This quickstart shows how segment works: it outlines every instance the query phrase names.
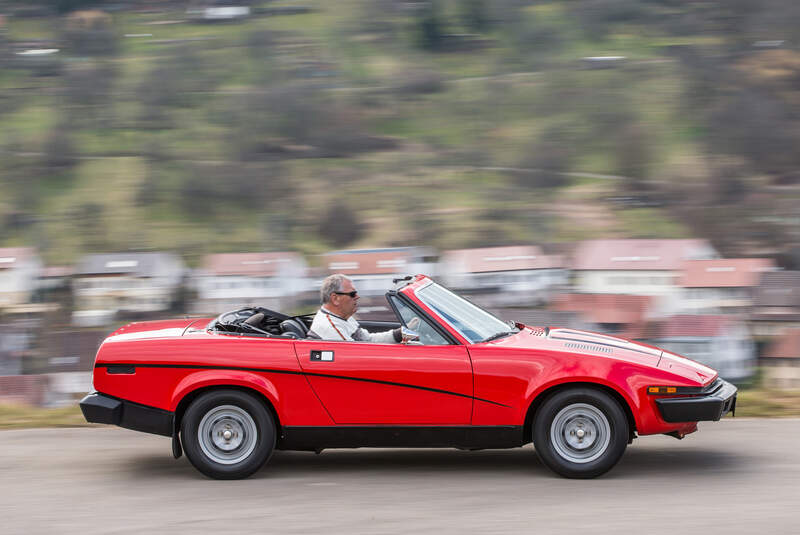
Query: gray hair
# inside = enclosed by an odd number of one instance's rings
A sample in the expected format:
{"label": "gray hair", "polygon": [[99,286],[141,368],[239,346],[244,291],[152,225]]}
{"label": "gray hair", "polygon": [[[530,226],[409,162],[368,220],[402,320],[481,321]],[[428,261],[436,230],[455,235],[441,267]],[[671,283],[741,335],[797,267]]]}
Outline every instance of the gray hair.
{"label": "gray hair", "polygon": [[335,292],[341,291],[345,280],[352,280],[344,274],[338,273],[337,274],[333,274],[325,278],[322,283],[320,291],[320,295],[322,304],[330,303],[330,296]]}

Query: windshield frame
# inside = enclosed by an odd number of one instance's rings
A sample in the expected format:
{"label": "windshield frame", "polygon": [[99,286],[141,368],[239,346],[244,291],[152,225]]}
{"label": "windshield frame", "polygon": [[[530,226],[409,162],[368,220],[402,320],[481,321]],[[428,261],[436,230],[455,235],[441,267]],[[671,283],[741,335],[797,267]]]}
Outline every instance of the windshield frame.
{"label": "windshield frame", "polygon": [[426,321],[431,327],[449,343],[446,345],[463,345],[463,341],[456,336],[442,324],[438,316],[431,310],[425,306],[420,304],[409,296],[401,291],[392,290],[386,293],[386,298],[399,323],[403,326],[407,326],[394,300],[396,298],[403,304],[407,306],[419,316],[421,320]]}
{"label": "windshield frame", "polygon": [[[466,344],[471,345],[482,343],[484,340],[502,332],[508,332],[512,335],[521,330],[515,324],[511,325],[509,322],[504,321],[488,311],[464,297],[444,286],[429,279],[411,290],[415,300],[431,314],[436,317],[438,321],[443,327],[445,326]],[[498,322],[498,329],[478,339],[473,336],[469,336],[462,328],[456,325],[441,313],[438,308],[431,303],[420,293],[432,285],[434,285],[455,297],[468,307],[493,319]],[[465,325],[469,326],[469,322],[463,321]],[[479,333],[473,329],[474,334]]]}

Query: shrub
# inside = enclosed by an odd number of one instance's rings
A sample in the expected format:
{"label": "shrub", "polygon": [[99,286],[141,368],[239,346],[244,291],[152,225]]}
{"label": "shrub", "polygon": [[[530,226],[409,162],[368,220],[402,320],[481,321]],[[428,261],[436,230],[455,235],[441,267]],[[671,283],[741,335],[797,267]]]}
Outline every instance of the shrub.
{"label": "shrub", "polygon": [[111,16],[101,11],[94,10],[72,12],[67,18],[63,35],[66,48],[76,54],[91,56],[104,56],[115,55],[118,50],[118,39],[112,24]]}
{"label": "shrub", "polygon": [[337,247],[341,247],[349,244],[361,238],[364,233],[365,229],[363,225],[354,211],[341,201],[337,200],[326,211],[318,223],[318,232],[325,239]]}
{"label": "shrub", "polygon": [[62,123],[53,128],[48,135],[43,146],[44,158],[44,163],[46,167],[56,169],[62,169],[71,167],[75,165],[77,161],[75,157],[75,148],[71,138],[71,133],[72,129],[66,124]]}

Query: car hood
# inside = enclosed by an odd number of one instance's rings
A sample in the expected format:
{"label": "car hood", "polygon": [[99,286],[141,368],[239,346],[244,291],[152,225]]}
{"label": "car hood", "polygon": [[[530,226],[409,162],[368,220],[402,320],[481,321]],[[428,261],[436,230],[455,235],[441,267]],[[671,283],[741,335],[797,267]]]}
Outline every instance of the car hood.
{"label": "car hood", "polygon": [[676,375],[705,385],[715,379],[718,374],[713,369],[679,355],[673,354],[653,346],[613,336],[574,329],[556,328],[525,327],[513,336],[503,338],[491,343],[501,346],[556,351],[564,351],[617,358],[667,370]]}
{"label": "car hood", "polygon": [[665,369],[680,376],[694,379],[705,385],[716,379],[718,373],[713,369],[702,364],[682,356],[664,351],[657,367]]}
{"label": "car hood", "polygon": [[200,321],[208,321],[195,318],[190,319],[186,318],[184,319],[138,322],[129,324],[122,327],[113,332],[106,340],[106,342],[115,342],[139,339],[160,338],[169,338],[182,336],[190,326]]}

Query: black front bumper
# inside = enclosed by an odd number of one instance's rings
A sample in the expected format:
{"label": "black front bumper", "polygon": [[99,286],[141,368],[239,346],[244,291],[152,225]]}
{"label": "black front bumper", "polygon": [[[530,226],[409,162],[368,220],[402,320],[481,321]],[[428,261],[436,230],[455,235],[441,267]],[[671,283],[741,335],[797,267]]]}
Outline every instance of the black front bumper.
{"label": "black front bumper", "polygon": [[697,396],[668,398],[660,398],[655,400],[662,417],[667,422],[683,422],[716,421],[729,412],[735,413],[737,390],[735,386],[719,378],[709,391]]}
{"label": "black front bumper", "polygon": [[174,413],[153,407],[135,403],[99,393],[93,392],[84,397],[79,404],[87,422],[96,423],[111,424],[134,430],[166,436],[172,436],[174,427]]}

